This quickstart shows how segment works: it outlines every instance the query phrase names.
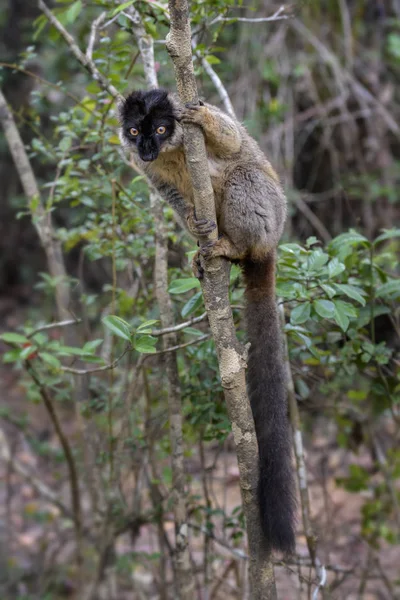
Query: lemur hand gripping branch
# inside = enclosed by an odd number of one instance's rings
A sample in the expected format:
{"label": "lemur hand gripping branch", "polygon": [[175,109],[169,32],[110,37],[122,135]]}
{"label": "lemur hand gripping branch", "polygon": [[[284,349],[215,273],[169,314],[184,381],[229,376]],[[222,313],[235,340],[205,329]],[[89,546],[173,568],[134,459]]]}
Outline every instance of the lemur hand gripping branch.
{"label": "lemur hand gripping branch", "polygon": [[[282,233],[286,216],[286,200],[275,172],[257,144],[240,124],[217,108],[208,104],[182,106],[176,97],[164,90],[135,91],[120,105],[121,139],[124,146],[133,152],[135,160],[168,203],[174,208],[189,231],[198,238],[216,228],[216,223],[196,218],[191,183],[185,160],[182,123],[195,123],[202,128],[205,138],[210,174],[214,191],[219,239],[202,246],[198,251],[206,260],[220,255],[242,266],[246,286],[246,308],[247,332],[250,343],[248,362],[247,382],[258,442],[260,466],[258,489],[261,521],[266,544],[271,548],[290,554],[295,548],[294,519],[295,510],[294,479],[291,466],[291,439],[288,419],[279,320],[275,298],[275,257],[277,245]],[[195,272],[201,277],[201,266],[198,254],[194,261]]]}

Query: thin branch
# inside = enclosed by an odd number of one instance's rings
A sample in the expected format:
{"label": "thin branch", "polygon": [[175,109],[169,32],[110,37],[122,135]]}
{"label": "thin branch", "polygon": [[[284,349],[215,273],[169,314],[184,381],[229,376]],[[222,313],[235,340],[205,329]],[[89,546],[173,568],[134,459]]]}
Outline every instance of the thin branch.
{"label": "thin branch", "polygon": [[68,320],[47,324],[40,326],[28,334],[27,335],[26,337],[30,338],[37,334],[37,333],[55,328],[62,327],[66,327],[70,325],[74,325],[78,324],[82,322],[82,319],[68,319]]}
{"label": "thin branch", "polygon": [[64,39],[70,48],[71,51],[76,58],[86,69],[96,81],[116,99],[124,99],[118,91],[102,73],[98,70],[93,61],[86,56],[79,48],[75,40],[53,14],[43,0],[38,0],[38,7],[46,16],[49,22],[54,26]]}
{"label": "thin branch", "polygon": [[189,346],[194,345],[203,341],[210,338],[212,334],[205,334],[205,335],[195,338],[195,339],[185,343],[168,347],[160,351],[155,352],[148,356],[150,356],[159,355],[171,352],[175,352],[181,349],[185,348]]}
{"label": "thin branch", "polygon": [[112,362],[109,364],[101,367],[97,367],[92,369],[76,369],[71,367],[61,366],[60,368],[62,371],[72,373],[76,375],[85,375],[100,372],[102,372],[113,369],[127,353],[132,348],[129,344],[125,349],[123,353]]}
{"label": "thin branch", "polygon": [[19,460],[12,456],[4,431],[0,428],[0,459],[10,466],[15,472],[29,482],[38,494],[51,503],[58,507],[64,516],[73,519],[73,516],[71,512],[62,502],[58,495],[41,480],[30,472]]}
{"label": "thin branch", "polygon": [[287,20],[293,17],[290,15],[281,15],[285,10],[285,6],[282,5],[272,16],[268,17],[257,17],[253,18],[241,17],[225,17],[219,16],[217,17],[209,23],[209,26],[213,25],[219,22],[241,22],[254,23],[273,22],[283,20]]}
{"label": "thin branch", "polygon": [[70,294],[64,262],[61,244],[57,238],[53,227],[50,212],[46,212],[41,201],[38,185],[22,140],[10,109],[3,94],[0,89],[0,121],[3,127],[7,142],[25,194],[27,198],[32,220],[42,245],[45,251],[51,276],[56,279],[57,283],[55,290],[58,316],[61,321],[69,317]]}
{"label": "thin branch", "polygon": [[64,453],[68,469],[71,492],[71,499],[77,542],[77,558],[79,563],[81,560],[81,553],[80,549],[81,543],[82,528],[81,505],[78,474],[72,450],[68,440],[63,430],[52,400],[46,388],[39,379],[35,371],[30,363],[27,360],[25,364],[27,371],[36,385],[41,396],[46,409],[48,413]]}
{"label": "thin branch", "polygon": [[168,327],[161,329],[155,329],[151,331],[151,335],[156,337],[164,335],[170,333],[174,333],[198,323],[206,319],[208,314],[205,312],[201,315],[193,318],[187,321],[174,326]]}
{"label": "thin branch", "polygon": [[327,243],[333,238],[325,226],[310,208],[304,200],[300,197],[296,195],[294,198],[294,202],[296,206],[303,215],[310,223],[324,242]]}
{"label": "thin branch", "polygon": [[106,12],[102,12],[97,19],[94,20],[91,27],[91,32],[86,53],[86,57],[88,61],[92,61],[93,50],[96,38],[97,30],[104,20],[106,16]]}

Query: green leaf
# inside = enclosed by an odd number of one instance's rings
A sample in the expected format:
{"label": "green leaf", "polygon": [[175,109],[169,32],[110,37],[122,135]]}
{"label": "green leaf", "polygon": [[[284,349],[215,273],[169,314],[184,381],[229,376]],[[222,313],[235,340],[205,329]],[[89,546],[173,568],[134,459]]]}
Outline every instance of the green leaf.
{"label": "green leaf", "polygon": [[339,259],[335,257],[330,261],[328,265],[328,269],[329,277],[331,278],[336,276],[343,272],[345,269],[345,265],[338,260]]}
{"label": "green leaf", "polygon": [[110,16],[111,18],[115,16],[119,13],[123,11],[134,3],[137,0],[131,0],[127,2],[125,2],[112,11]]}
{"label": "green leaf", "polygon": [[82,0],[78,0],[72,4],[65,14],[65,20],[67,24],[73,24],[82,10]]}
{"label": "green leaf", "polygon": [[102,319],[103,324],[109,329],[117,336],[130,342],[131,342],[131,329],[128,323],[119,317],[113,315],[109,315]]}
{"label": "green leaf", "polygon": [[172,294],[180,294],[188,291],[195,288],[199,288],[200,284],[198,279],[194,277],[190,278],[178,279],[172,282],[168,291]]}
{"label": "green leaf", "polygon": [[55,350],[59,356],[82,356],[89,352],[88,351],[81,348],[76,347],[64,346],[60,346]]}
{"label": "green leaf", "polygon": [[344,246],[351,246],[361,244],[365,244],[369,247],[370,243],[367,238],[355,231],[351,230],[351,231],[341,234],[335,238],[329,243],[329,247],[335,250],[340,250]]}
{"label": "green leaf", "polygon": [[20,344],[29,343],[30,341],[28,338],[20,334],[9,332],[11,333],[5,333],[0,335],[0,339],[1,339],[7,343],[11,343]]}
{"label": "green leaf", "polygon": [[60,141],[59,146],[60,150],[65,153],[66,152],[69,150],[72,144],[72,138],[70,137],[65,137]]}
{"label": "green leaf", "polygon": [[152,329],[153,325],[154,325],[160,321],[158,320],[152,319],[154,320],[149,320],[141,324],[137,329],[137,333],[150,333]]}
{"label": "green leaf", "polygon": [[387,230],[376,238],[373,243],[375,245],[383,241],[397,237],[400,237],[400,229],[389,229],[391,230]]}
{"label": "green leaf", "polygon": [[327,263],[329,259],[329,255],[325,253],[324,253],[319,249],[317,249],[310,254],[308,258],[308,266],[309,270],[314,270],[316,271],[320,269]]}
{"label": "green leaf", "polygon": [[400,279],[395,280],[391,280],[379,286],[375,293],[376,298],[381,298],[394,299],[400,296]]}
{"label": "green leaf", "polygon": [[211,55],[206,56],[205,59],[210,65],[216,64],[220,64],[220,59],[215,56],[210,54]]}
{"label": "green leaf", "polygon": [[318,315],[323,318],[327,318],[329,319],[334,317],[335,311],[335,304],[328,300],[317,299],[313,302],[313,306]]}
{"label": "green leaf", "polygon": [[300,304],[292,310],[290,318],[291,324],[296,325],[301,324],[305,322],[310,318],[311,310],[311,303],[308,301]]}
{"label": "green leaf", "polygon": [[330,299],[334,297],[336,294],[336,293],[335,289],[331,286],[327,284],[322,284],[321,282],[320,286],[326,294]]}
{"label": "green leaf", "polygon": [[142,335],[135,339],[134,343],[134,347],[138,352],[143,353],[156,353],[156,348],[154,347],[157,342],[157,338],[147,335]]}
{"label": "green leaf", "polygon": [[352,318],[357,318],[359,313],[359,310],[351,304],[345,301],[341,300],[334,300],[335,306],[340,306],[342,311],[348,316]]}
{"label": "green leaf", "polygon": [[200,337],[204,335],[204,331],[201,331],[193,327],[186,327],[183,331],[184,333],[189,335],[193,335],[197,337]]}
{"label": "green leaf", "polygon": [[40,352],[39,356],[44,362],[48,364],[52,367],[56,369],[60,369],[61,365],[60,361],[54,356],[48,353],[44,352]]}
{"label": "green leaf", "polygon": [[104,340],[102,339],[96,339],[85,343],[85,344],[82,349],[84,353],[92,354],[95,350],[96,348],[102,344]]}
{"label": "green leaf", "polygon": [[349,319],[346,313],[345,312],[341,302],[339,301],[335,301],[335,307],[334,316],[335,320],[339,326],[344,332],[348,329],[349,323]]}
{"label": "green leaf", "polygon": [[363,306],[365,306],[366,302],[365,298],[360,294],[364,293],[362,289],[356,286],[348,284],[334,284],[334,286],[337,290],[341,292],[347,296],[358,302]]}
{"label": "green leaf", "polygon": [[202,305],[202,292],[200,291],[193,295],[189,300],[184,306],[181,311],[181,316],[185,318],[186,317],[190,314],[194,312]]}
{"label": "green leaf", "polygon": [[31,345],[31,346],[26,347],[20,352],[19,357],[20,359],[24,360],[28,359],[30,355],[31,355],[37,351],[37,347],[35,345]]}

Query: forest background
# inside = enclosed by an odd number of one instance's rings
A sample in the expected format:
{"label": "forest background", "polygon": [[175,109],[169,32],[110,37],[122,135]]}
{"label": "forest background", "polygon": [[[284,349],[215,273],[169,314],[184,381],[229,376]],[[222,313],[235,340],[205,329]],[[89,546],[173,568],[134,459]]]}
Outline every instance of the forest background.
{"label": "forest background", "polygon": [[[170,22],[167,4],[158,1],[64,0],[48,4],[60,25],[72,35],[68,42],[43,11],[43,3],[0,0],[0,85],[25,146],[36,188],[23,187],[5,136],[0,137],[0,318],[1,348],[0,465],[2,480],[0,514],[0,598],[21,600],[175,598],[176,572],[173,566],[175,507],[185,499],[194,598],[247,598],[246,547],[236,459],[216,359],[199,286],[189,267],[194,245],[166,205],[150,203],[148,186],[120,150],[115,96],[148,86],[148,65],[141,60],[154,42],[154,70],[162,87],[175,88],[172,65],[164,45]],[[303,443],[296,447],[300,486],[306,480],[299,508],[297,555],[287,562],[274,558],[278,598],[399,598],[398,558],[400,533],[399,477],[400,323],[399,219],[400,141],[400,3],[396,0],[339,0],[307,1],[283,6],[272,1],[250,5],[216,0],[196,0],[191,4],[194,62],[200,96],[236,114],[258,141],[282,179],[289,202],[289,218],[279,252],[277,285],[285,342],[293,431],[302,430]],[[176,482],[168,425],[182,418],[184,480]],[[243,288],[238,268],[231,269],[231,302],[238,335],[243,340]],[[155,276],[156,253],[169,278]],[[174,325],[172,331],[165,327],[165,308]],[[171,355],[177,368],[171,382]]]}

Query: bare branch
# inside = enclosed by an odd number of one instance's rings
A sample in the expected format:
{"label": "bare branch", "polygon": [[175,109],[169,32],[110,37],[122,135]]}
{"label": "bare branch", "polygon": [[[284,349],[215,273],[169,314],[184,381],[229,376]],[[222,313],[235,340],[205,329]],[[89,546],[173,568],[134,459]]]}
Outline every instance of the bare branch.
{"label": "bare branch", "polygon": [[64,515],[72,519],[73,517],[71,512],[62,502],[58,495],[41,480],[30,472],[19,460],[12,456],[4,431],[0,428],[0,459],[2,460],[7,464],[11,466],[14,471],[30,483],[37,493],[41,495],[46,500],[58,507]]}
{"label": "bare branch", "polygon": [[94,20],[91,27],[91,32],[86,53],[86,57],[88,61],[92,61],[93,50],[96,38],[97,30],[104,20],[106,16],[106,12],[102,12],[97,19]]}
{"label": "bare branch", "polygon": [[78,324],[82,322],[82,319],[70,319],[68,320],[62,321],[54,323],[46,324],[42,326],[40,326],[27,335],[28,338],[30,338],[42,331],[49,330],[55,328],[62,327],[66,327],[70,325],[74,325]]}
{"label": "bare branch", "polygon": [[51,214],[44,209],[41,200],[38,185],[22,140],[10,109],[3,94],[0,89],[0,120],[25,194],[27,198],[32,220],[42,245],[45,251],[51,276],[56,279],[57,284],[55,288],[58,317],[62,320],[69,318],[70,294],[63,257],[61,244],[57,239],[51,220]]}
{"label": "bare branch", "polygon": [[151,335],[156,337],[164,335],[170,333],[177,332],[200,322],[206,319],[207,314],[206,312],[201,315],[193,318],[187,321],[174,326],[163,328],[165,329],[158,329],[152,330]]}
{"label": "bare branch", "polygon": [[61,366],[61,371],[72,373],[76,375],[85,375],[99,372],[103,372],[114,368],[127,353],[131,349],[130,345],[125,348],[123,353],[110,364],[95,368],[91,369],[76,369],[71,367]]}

